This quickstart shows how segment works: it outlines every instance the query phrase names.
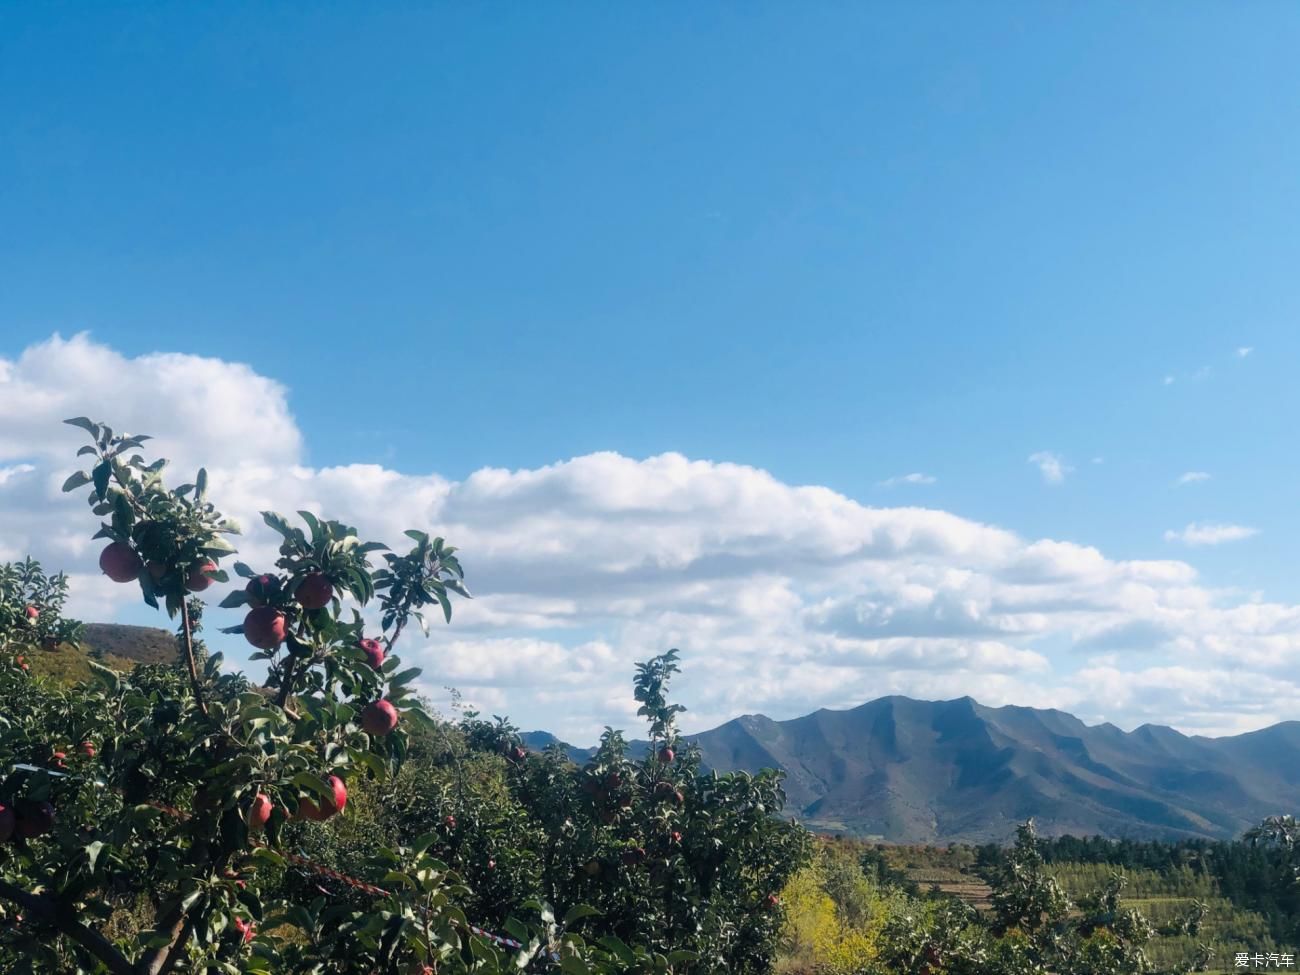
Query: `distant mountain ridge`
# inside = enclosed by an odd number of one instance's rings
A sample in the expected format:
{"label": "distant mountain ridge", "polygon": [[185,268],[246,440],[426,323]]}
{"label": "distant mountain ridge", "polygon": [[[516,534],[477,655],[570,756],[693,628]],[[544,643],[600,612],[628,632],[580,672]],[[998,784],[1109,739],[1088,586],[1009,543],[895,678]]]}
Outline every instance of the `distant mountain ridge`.
{"label": "distant mountain ridge", "polygon": [[[892,695],[843,711],[822,710],[784,722],[749,714],[688,738],[700,746],[706,766],[721,771],[775,767],[786,771],[787,810],[815,829],[907,843],[1004,842],[1017,823],[1032,816],[1043,833],[1142,838],[1233,838],[1271,814],[1300,812],[1300,722],[1284,722],[1256,732],[1223,738],[1189,737],[1165,726],[1145,725],[1127,733],[1110,724],[1089,726],[1066,712],[1025,707],[986,707],[968,697],[935,703]],[[539,731],[524,737],[536,749],[556,740]],[[566,747],[574,761],[585,762],[592,750]]]}

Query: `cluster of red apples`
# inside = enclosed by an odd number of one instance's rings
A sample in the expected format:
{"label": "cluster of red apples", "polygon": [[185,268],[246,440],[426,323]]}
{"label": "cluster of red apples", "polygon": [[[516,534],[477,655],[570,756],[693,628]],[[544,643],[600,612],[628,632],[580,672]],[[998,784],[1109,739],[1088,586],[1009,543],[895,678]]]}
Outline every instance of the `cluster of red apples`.
{"label": "cluster of red apples", "polygon": [[[276,575],[264,574],[249,580],[246,586],[247,602],[251,608],[242,623],[245,637],[254,648],[274,652],[285,642],[288,635],[288,617],[278,605],[285,581]],[[164,564],[152,561],[144,563],[128,543],[117,541],[108,545],[100,555],[100,569],[113,581],[123,583],[137,581],[142,570],[147,570],[156,582],[167,572]],[[327,607],[335,596],[335,585],[325,573],[314,571],[302,576],[291,597],[304,610],[318,610]],[[336,774],[327,778],[333,796],[316,801],[300,799],[295,818],[320,822],[343,810],[347,799],[346,783]],[[361,712],[360,725],[367,734],[382,738],[395,730],[399,721],[398,712],[391,702],[382,698],[368,704]],[[247,824],[252,831],[263,828],[272,816],[273,802],[266,794],[258,792],[247,810]],[[202,592],[212,583],[209,573],[217,571],[217,564],[208,560],[191,568],[186,576],[186,589],[191,592]],[[363,637],[357,645],[363,652],[369,665],[378,672],[385,659],[385,648],[379,640]],[[3,813],[0,813],[0,834],[4,834]]]}

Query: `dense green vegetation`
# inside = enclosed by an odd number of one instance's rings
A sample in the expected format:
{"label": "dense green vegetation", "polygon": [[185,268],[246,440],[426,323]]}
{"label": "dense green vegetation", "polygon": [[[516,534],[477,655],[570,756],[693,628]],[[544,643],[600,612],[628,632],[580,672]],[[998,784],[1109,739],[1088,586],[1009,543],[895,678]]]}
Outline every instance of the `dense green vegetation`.
{"label": "dense green vegetation", "polygon": [[[1231,843],[1134,841],[1068,837],[1034,840],[1043,871],[1078,908],[1123,876],[1118,909],[1136,911],[1150,924],[1151,937],[1141,944],[1142,962],[1128,971],[1234,971],[1237,952],[1296,955],[1296,824],[1283,818]],[[890,924],[909,917],[926,926],[946,911],[945,903],[955,899],[972,908],[980,937],[996,941],[998,903],[1013,872],[1017,852],[996,845],[892,846],[837,837],[820,840],[813,864],[796,876],[787,890],[786,951],[779,970],[792,973],[867,972],[893,949],[888,940]],[[933,972],[964,971],[951,956]],[[1003,971],[992,966],[978,971]]]}
{"label": "dense green vegetation", "polygon": [[[268,572],[233,562],[241,581],[219,603],[244,619],[224,631],[243,635],[269,667],[265,687],[255,687],[204,649],[202,606],[191,594],[232,580],[218,562],[234,555],[235,526],[207,499],[205,472],[173,491],[162,484],[163,461],[146,463],[137,438],[80,417],[69,422],[90,434],[90,469],[71,474],[64,490],[88,488],[89,507],[101,521],[102,571],[178,621],[170,662],[121,667],[115,652],[74,655],[86,629],[60,614],[68,585],[30,561],[0,570],[0,971],[20,973],[283,972],[348,975],[522,972],[765,973],[772,968],[781,921],[779,892],[806,857],[808,834],[779,816],[784,800],[778,773],[704,774],[697,749],[681,741],[668,688],[678,666],[674,650],[637,667],[633,687],[652,747],[634,760],[620,732],[607,730],[595,755],[580,768],[558,750],[529,755],[512,725],[469,714],[451,722],[429,714],[410,688],[419,669],[403,667],[395,651],[404,629],[436,612],[450,623],[453,597],[470,598],[454,546],[414,529],[406,553],[362,540],[346,525],[299,511],[303,528],[273,511],[262,514],[282,543]],[[40,653],[44,677],[28,661]]]}
{"label": "dense green vegetation", "polygon": [[[1122,869],[1143,883],[1145,896],[1164,897],[1219,895],[1238,909],[1256,914],[1266,922],[1268,938],[1280,945],[1300,946],[1300,885],[1296,881],[1296,859],[1286,843],[1260,842],[1261,836],[1226,842],[1194,840],[1163,842],[1064,837],[1043,842],[1044,859],[1053,864],[1095,865]],[[996,863],[1002,855],[996,846],[981,847],[976,856],[981,863]]]}

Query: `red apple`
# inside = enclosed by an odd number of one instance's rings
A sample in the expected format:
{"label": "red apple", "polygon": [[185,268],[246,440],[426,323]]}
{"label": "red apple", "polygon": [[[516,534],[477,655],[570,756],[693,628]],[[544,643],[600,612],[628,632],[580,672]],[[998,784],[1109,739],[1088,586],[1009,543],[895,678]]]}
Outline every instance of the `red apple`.
{"label": "red apple", "polygon": [[359,640],[357,645],[364,653],[367,659],[367,663],[375,670],[379,670],[385,658],[385,653],[382,644],[377,639],[364,638]]}
{"label": "red apple", "polygon": [[601,873],[602,867],[601,863],[597,859],[593,859],[586,862],[583,867],[584,872],[589,876],[594,877]]}
{"label": "red apple", "polygon": [[274,650],[284,641],[286,634],[286,622],[283,613],[271,606],[261,606],[250,611],[246,616],[244,622],[244,634],[248,642],[259,649]]}
{"label": "red apple", "polygon": [[186,586],[189,591],[198,592],[206,590],[214,580],[207,573],[217,571],[218,567],[215,562],[208,560],[191,569],[186,580]]}
{"label": "red apple", "polygon": [[79,744],[78,748],[82,755],[88,758],[93,758],[96,753],[95,745],[89,741],[84,741]]}
{"label": "red apple", "polygon": [[25,609],[26,618],[31,621],[37,620],[40,614],[40,612],[38,608],[29,604]]}
{"label": "red apple", "polygon": [[452,815],[447,815],[444,819],[444,824],[448,830],[455,830],[457,823],[456,818]]}
{"label": "red apple", "polygon": [[0,804],[0,844],[8,841],[14,832],[16,824],[16,816],[12,808]]}
{"label": "red apple", "polygon": [[298,812],[298,817],[316,821],[323,821],[341,811],[346,805],[347,795],[346,784],[337,776],[331,775],[328,780],[333,792],[333,801],[322,799],[319,804],[307,799],[300,800]]}
{"label": "red apple", "polygon": [[392,703],[385,699],[381,699],[368,705],[362,712],[361,721],[362,728],[370,735],[378,737],[384,736],[392,732],[397,726],[399,719],[398,713]]}
{"label": "red apple", "polygon": [[487,862],[486,866],[488,870],[494,870],[496,865],[495,860],[490,858]]}
{"label": "red apple", "polygon": [[635,866],[645,861],[646,853],[643,848],[638,847],[626,850],[622,854],[622,862],[627,866]]}
{"label": "red apple", "polygon": [[66,757],[66,753],[63,751],[56,751],[52,753],[52,758],[54,766],[59,769],[65,769],[66,767],[65,761]]}
{"label": "red apple", "polygon": [[321,572],[312,572],[305,576],[301,581],[295,593],[295,598],[301,606],[309,610],[320,609],[328,605],[333,597],[333,583]]}
{"label": "red apple", "polygon": [[271,799],[263,793],[258,792],[255,796],[250,806],[247,817],[247,824],[249,829],[255,831],[264,827],[271,817],[273,806]]}
{"label": "red apple", "polygon": [[659,749],[658,756],[659,761],[664,764],[671,764],[675,758],[675,751],[670,747],[666,745]]}
{"label": "red apple", "polygon": [[142,567],[141,560],[134,550],[125,542],[116,541],[109,544],[101,553],[99,563],[101,570],[115,582],[124,583],[136,580]]}
{"label": "red apple", "polygon": [[766,900],[767,906],[770,908],[776,908],[780,903],[780,898],[775,894],[769,894]]}
{"label": "red apple", "polygon": [[233,926],[241,938],[242,943],[246,944],[250,942],[254,936],[255,929],[255,925],[251,922],[246,921],[241,918],[236,917],[233,921]]}
{"label": "red apple", "polygon": [[680,844],[682,839],[682,835],[680,831],[672,831],[670,835],[670,841],[674,844]]}
{"label": "red apple", "polygon": [[55,810],[49,802],[29,802],[21,805],[16,822],[16,831],[19,836],[28,839],[36,838],[49,832],[53,826],[55,815]]}
{"label": "red apple", "polygon": [[267,605],[269,599],[279,588],[279,581],[277,577],[267,574],[263,574],[249,580],[245,588],[247,595],[248,603],[251,607],[256,608]]}
{"label": "red apple", "polygon": [[511,756],[512,760],[519,762],[523,761],[527,754],[525,749],[521,746],[515,746],[511,752]]}

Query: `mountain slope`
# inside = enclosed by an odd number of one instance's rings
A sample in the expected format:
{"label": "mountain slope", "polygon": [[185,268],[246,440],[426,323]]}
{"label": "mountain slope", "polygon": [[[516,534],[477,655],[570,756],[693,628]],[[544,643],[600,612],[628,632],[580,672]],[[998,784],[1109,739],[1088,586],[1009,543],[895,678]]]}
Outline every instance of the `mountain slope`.
{"label": "mountain slope", "polygon": [[750,714],[690,738],[700,746],[705,764],[720,771],[777,767],[787,772],[788,809],[815,829],[874,837],[894,842],[1002,842],[1011,837],[1015,824],[1032,816],[1045,834],[1098,834],[1136,838],[1235,837],[1265,816],[1300,809],[1300,722],[1287,722],[1254,733],[1226,738],[1189,737],[1166,727],[1146,725],[1127,733],[1109,724],[1089,726],[1065,712],[1021,707],[986,708],[969,698],[935,703],[889,696],[846,711],[823,710],[784,722]]}

